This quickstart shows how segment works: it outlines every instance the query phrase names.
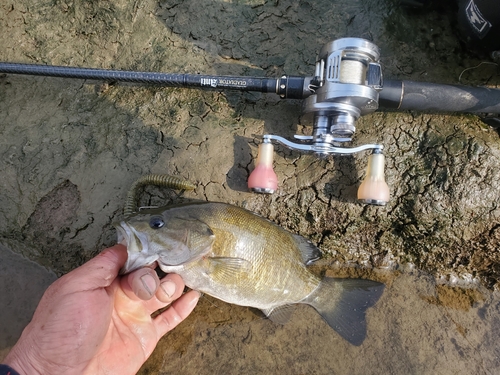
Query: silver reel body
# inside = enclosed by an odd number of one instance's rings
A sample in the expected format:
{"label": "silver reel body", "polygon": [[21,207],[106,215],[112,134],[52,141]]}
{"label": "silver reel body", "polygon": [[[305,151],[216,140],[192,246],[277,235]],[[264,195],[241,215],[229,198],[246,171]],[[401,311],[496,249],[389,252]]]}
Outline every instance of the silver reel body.
{"label": "silver reel body", "polygon": [[[360,116],[368,114],[378,109],[379,93],[383,86],[382,70],[379,61],[380,54],[377,46],[369,41],[358,38],[342,38],[326,44],[319,53],[316,65],[314,77],[305,80],[303,91],[309,94],[304,101],[304,121],[312,121],[313,129],[312,136],[295,135],[297,143],[276,135],[264,135],[262,147],[266,145],[266,156],[273,152],[268,147],[273,140],[293,150],[312,152],[319,156],[334,154],[351,154],[366,150],[374,150],[369,158],[367,175],[358,192],[358,199],[366,204],[385,205],[389,199],[389,190],[384,177],[384,157],[382,153],[383,145],[367,144],[356,147],[343,147],[343,143],[349,142],[356,129],[356,121]],[[268,156],[257,160],[267,160],[267,162],[258,162],[256,168],[249,177],[249,188],[255,192],[264,193],[273,193],[277,187],[277,178],[270,171],[272,167],[272,158]],[[258,177],[261,171],[266,170],[267,179]]]}
{"label": "silver reel body", "polygon": [[376,45],[366,40],[358,38],[343,38],[330,42],[324,46],[318,56],[314,77],[307,81],[304,91],[308,90],[310,94],[304,101],[303,120],[313,124],[313,136],[296,135],[295,138],[302,143],[295,143],[274,135],[264,135],[265,140],[275,140],[290,148],[303,151],[311,151],[320,155],[353,153],[368,149],[383,149],[382,145],[367,145],[350,149],[339,147],[342,142],[349,142],[356,129],[356,120],[361,116],[372,112],[378,109],[379,92],[383,86],[382,71],[379,62],[380,53]]}

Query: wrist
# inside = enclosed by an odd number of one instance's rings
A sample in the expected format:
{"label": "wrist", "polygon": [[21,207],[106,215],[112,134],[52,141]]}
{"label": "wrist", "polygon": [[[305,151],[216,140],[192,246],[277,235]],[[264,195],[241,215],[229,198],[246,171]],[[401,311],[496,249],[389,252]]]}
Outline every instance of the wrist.
{"label": "wrist", "polygon": [[0,375],[20,375],[17,371],[8,365],[4,364],[0,364]]}
{"label": "wrist", "polygon": [[[10,374],[13,375],[35,375],[40,373],[26,355],[23,356],[22,354],[26,354],[21,352],[21,355],[18,355],[16,345],[6,357],[2,363],[17,372]],[[5,373],[0,371],[0,375],[4,375]]]}

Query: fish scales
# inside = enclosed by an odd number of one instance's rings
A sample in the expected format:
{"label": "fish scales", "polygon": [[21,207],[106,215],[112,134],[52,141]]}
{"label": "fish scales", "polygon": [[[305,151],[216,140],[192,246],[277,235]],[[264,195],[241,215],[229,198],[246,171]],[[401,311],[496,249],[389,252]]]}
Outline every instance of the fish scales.
{"label": "fish scales", "polygon": [[[201,214],[200,219],[210,226],[214,233],[215,239],[212,250],[206,257],[222,257],[239,258],[247,260],[252,266],[248,272],[234,272],[216,271],[209,275],[199,275],[210,266],[202,263],[207,262],[206,258],[190,265],[186,275],[182,270],[187,285],[193,285],[209,294],[225,289],[229,293],[221,299],[231,303],[245,303],[261,309],[270,308],[279,303],[297,303],[308,295],[319,285],[320,279],[313,274],[305,267],[299,250],[292,235],[275,224],[250,212],[234,206],[212,204],[211,208],[206,211],[206,215]],[[162,267],[167,272],[179,272],[179,270]],[[230,284],[227,280],[228,276],[234,278]],[[207,282],[211,284],[210,289],[203,285]]]}
{"label": "fish scales", "polygon": [[284,323],[288,319],[291,305],[298,303],[308,304],[315,308],[325,321],[346,340],[355,345],[361,345],[366,336],[366,310],[377,302],[383,291],[385,285],[371,280],[320,278],[309,271],[306,265],[320,256],[319,250],[305,238],[291,233],[266,219],[242,208],[223,203],[202,202],[142,210],[116,225],[119,232],[119,241],[127,246],[128,258],[121,272],[126,273],[157,262],[164,272],[180,274],[187,286],[227,302],[239,305],[260,308],[273,322]]}

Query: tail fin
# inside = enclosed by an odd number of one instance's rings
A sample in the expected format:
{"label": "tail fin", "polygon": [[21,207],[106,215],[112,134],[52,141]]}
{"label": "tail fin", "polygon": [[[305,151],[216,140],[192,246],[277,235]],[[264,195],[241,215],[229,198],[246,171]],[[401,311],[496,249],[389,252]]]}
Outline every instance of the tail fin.
{"label": "tail fin", "polygon": [[367,309],[375,304],[382,294],[384,288],[384,284],[370,280],[356,279],[343,279],[325,278],[314,292],[303,301],[313,306],[330,326],[345,339],[352,344],[357,346],[361,345],[366,336],[366,326],[365,313]]}

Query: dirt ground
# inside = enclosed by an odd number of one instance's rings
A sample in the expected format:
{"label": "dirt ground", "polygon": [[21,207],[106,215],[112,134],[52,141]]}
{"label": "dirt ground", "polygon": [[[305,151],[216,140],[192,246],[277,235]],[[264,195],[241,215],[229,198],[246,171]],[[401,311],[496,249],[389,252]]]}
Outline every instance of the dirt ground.
{"label": "dirt ground", "polygon": [[[324,252],[323,271],[352,272],[364,277],[383,278],[377,271],[415,268],[425,272],[426,288],[436,280],[440,285],[487,288],[485,299],[472,303],[477,310],[467,310],[468,328],[478,324],[471,317],[481,309],[488,325],[470,332],[499,332],[493,312],[500,279],[500,210],[499,203],[500,134],[473,115],[378,112],[359,119],[353,144],[380,143],[386,147],[386,178],[391,190],[391,200],[386,207],[365,206],[356,202],[356,192],[365,171],[366,154],[322,160],[277,146],[275,154],[275,170],[279,179],[279,191],[271,196],[248,193],[246,183],[258,147],[254,135],[268,133],[289,137],[311,130],[300,123],[301,102],[263,94],[104,84],[97,82],[56,78],[0,75],[0,245],[61,276],[117,240],[112,223],[121,217],[127,191],[134,180],[147,173],[166,173],[196,182],[196,190],[184,194],[184,198],[228,202],[255,211],[288,229],[311,239]],[[0,61],[132,70],[278,77],[283,74],[312,76],[317,53],[326,42],[346,36],[368,38],[380,47],[385,78],[498,87],[500,78],[498,67],[489,63],[467,71],[486,59],[464,50],[455,30],[454,1],[444,1],[425,11],[401,9],[396,0],[341,1],[189,0],[137,1],[7,0],[0,5]],[[359,373],[370,367],[370,346],[352,350],[338,340],[333,344],[342,348],[334,359],[348,363],[361,355],[367,360],[358,366],[336,370],[330,362],[307,367],[324,356],[331,339],[314,313],[296,314],[298,321],[278,328],[252,311],[206,298],[181,329],[167,337],[146,364],[143,373],[168,373],[185,363],[185,373],[229,372],[229,359],[238,355],[238,373],[275,372],[295,366],[298,373]],[[441,317],[438,323],[442,329],[459,324],[442,302],[447,293],[438,288],[426,298],[402,296],[402,289],[419,282],[402,277],[399,288],[388,294],[374,320],[382,332],[370,345],[391,347],[398,362],[389,357],[383,373],[434,373],[454,361],[432,362],[432,348],[409,358],[405,349],[419,344],[407,339],[419,333],[417,325],[396,339],[382,318],[394,304],[405,317],[413,317],[407,303],[434,307]],[[461,364],[482,349],[458,329],[458,337],[447,338]],[[171,192],[152,187],[143,190],[143,205],[164,205],[179,199]],[[289,348],[314,340],[307,351],[295,352]],[[478,366],[492,365],[494,360],[481,358]],[[180,343],[167,353],[170,339]],[[422,318],[430,333],[434,322]],[[455,349],[467,340],[470,350]],[[295,356],[283,356],[288,347]],[[200,362],[209,364],[201,372]],[[444,345],[443,353],[453,358]],[[409,327],[400,320],[397,327]]]}

